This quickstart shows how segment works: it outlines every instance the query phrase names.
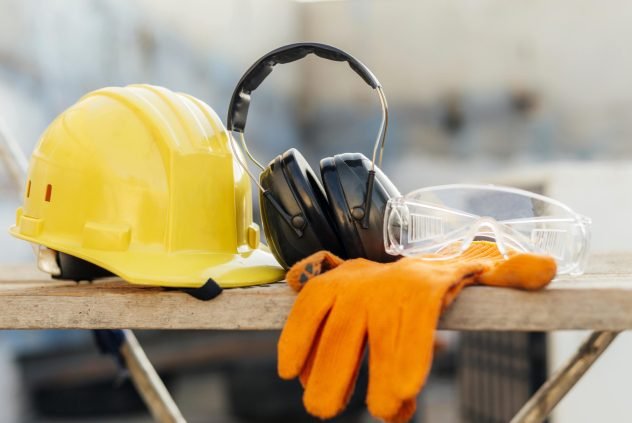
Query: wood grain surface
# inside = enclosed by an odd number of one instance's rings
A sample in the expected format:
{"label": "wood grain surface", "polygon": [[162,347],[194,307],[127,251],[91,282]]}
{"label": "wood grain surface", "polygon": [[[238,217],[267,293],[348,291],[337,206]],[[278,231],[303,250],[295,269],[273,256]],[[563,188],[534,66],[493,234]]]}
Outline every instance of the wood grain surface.
{"label": "wood grain surface", "polygon": [[[225,290],[219,297],[207,302],[197,300],[184,293],[157,288],[132,285],[118,279],[78,283],[52,280],[31,266],[0,266],[0,329],[85,328],[176,329],[281,329],[296,295],[284,282],[256,287]],[[586,275],[577,278],[559,277],[545,290],[538,292],[525,292],[501,288],[481,287],[466,288],[440,321],[440,329],[461,330],[499,330],[540,331],[584,329],[597,330],[621,330],[632,329],[632,254],[610,254],[591,257]]]}

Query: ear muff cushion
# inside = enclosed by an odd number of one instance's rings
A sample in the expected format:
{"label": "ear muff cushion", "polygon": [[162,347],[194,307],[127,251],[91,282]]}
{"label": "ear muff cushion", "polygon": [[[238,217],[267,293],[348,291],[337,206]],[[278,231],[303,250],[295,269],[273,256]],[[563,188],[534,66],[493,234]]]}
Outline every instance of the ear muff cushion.
{"label": "ear muff cushion", "polygon": [[278,203],[293,217],[299,216],[304,219],[301,236],[297,235],[295,229],[289,225],[264,196],[260,195],[263,225],[267,240],[273,253],[282,266],[288,268],[296,262],[319,250],[328,250],[341,257],[345,257],[344,250],[335,229],[335,225],[330,214],[330,208],[322,186],[317,177],[303,156],[295,149],[291,149],[274,159],[261,175],[261,184],[263,188],[270,191]]}
{"label": "ear muff cushion", "polygon": [[349,258],[361,257],[380,262],[389,262],[397,258],[385,252],[383,237],[383,218],[387,202],[389,198],[400,195],[398,190],[384,173],[377,167],[370,210],[368,229],[362,228],[362,221],[353,217],[352,213],[355,208],[363,209],[366,195],[367,183],[371,162],[363,155],[359,153],[347,153],[323,159],[320,164],[323,184],[329,203],[334,222],[337,228],[345,250]]}

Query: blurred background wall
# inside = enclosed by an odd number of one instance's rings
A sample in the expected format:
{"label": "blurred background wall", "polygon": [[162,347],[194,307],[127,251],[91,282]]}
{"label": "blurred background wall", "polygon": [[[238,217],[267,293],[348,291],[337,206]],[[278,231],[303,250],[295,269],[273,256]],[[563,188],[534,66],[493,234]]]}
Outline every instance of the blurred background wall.
{"label": "blurred background wall", "polygon": [[[330,43],[352,53],[370,67],[383,84],[392,115],[383,168],[403,193],[427,185],[467,181],[503,181],[518,173],[529,175],[524,183],[556,186],[548,191],[595,219],[595,251],[632,249],[632,230],[616,225],[608,205],[625,197],[625,188],[632,180],[628,159],[632,158],[632,56],[626,42],[632,37],[632,4],[619,0],[536,1],[527,2],[492,0],[469,1],[361,0],[334,1],[236,0],[125,1],[121,0],[0,0],[0,127],[29,155],[47,124],[86,92],[105,86],[147,82],[186,92],[203,100],[224,117],[233,88],[246,68],[265,52],[287,43],[309,40]],[[379,123],[379,103],[373,92],[343,64],[308,58],[302,62],[277,68],[253,96],[246,133],[252,153],[266,162],[289,147],[300,147],[314,167],[324,155],[356,150],[369,154]],[[15,351],[52,348],[53,343],[87,343],[85,333],[22,332],[5,334],[8,358]],[[590,421],[592,406],[582,399],[596,394],[584,384],[560,406],[558,421]],[[5,169],[0,166],[0,229],[11,225],[20,197]],[[0,262],[31,262],[30,247],[0,231]],[[604,393],[596,404],[597,409],[617,409],[615,417],[632,418],[632,408]],[[629,392],[630,384],[612,370],[626,361],[613,359],[608,372],[622,392]],[[568,341],[555,349],[551,363],[555,364],[570,352]],[[600,192],[599,202],[585,195],[588,186]],[[624,220],[626,203],[616,209]],[[567,172],[559,183],[560,168]]]}

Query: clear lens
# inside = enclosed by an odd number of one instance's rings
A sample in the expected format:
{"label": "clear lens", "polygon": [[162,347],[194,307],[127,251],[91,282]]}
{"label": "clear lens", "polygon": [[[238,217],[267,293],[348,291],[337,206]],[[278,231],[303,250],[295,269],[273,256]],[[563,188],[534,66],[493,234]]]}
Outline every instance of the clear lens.
{"label": "clear lens", "polygon": [[554,257],[558,264],[558,273],[580,274],[583,270],[589,241],[590,220],[577,214],[563,204],[555,200],[525,191],[511,188],[477,185],[448,185],[417,190],[403,197],[391,199],[387,207],[384,226],[386,249],[390,254],[409,255],[438,252],[444,247],[460,242],[466,247],[475,237],[495,240],[502,254],[510,250],[545,253]]}
{"label": "clear lens", "polygon": [[385,239],[387,252],[396,255],[402,254],[409,255],[438,252],[443,248],[467,236],[469,229],[476,221],[478,217],[465,214],[458,211],[406,200],[405,198],[400,198],[401,201],[393,200],[389,201],[385,216],[385,229],[387,233]]}

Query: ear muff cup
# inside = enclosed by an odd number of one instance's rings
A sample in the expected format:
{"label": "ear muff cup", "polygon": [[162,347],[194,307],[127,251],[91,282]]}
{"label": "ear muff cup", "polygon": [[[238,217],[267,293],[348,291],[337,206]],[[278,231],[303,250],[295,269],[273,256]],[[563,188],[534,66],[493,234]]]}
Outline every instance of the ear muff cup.
{"label": "ear muff cup", "polygon": [[348,258],[364,257],[370,260],[381,262],[390,262],[398,258],[385,252],[383,234],[383,219],[387,202],[392,197],[401,195],[390,179],[378,168],[374,167],[376,172],[369,214],[368,228],[363,228],[361,216],[365,213],[364,206],[371,161],[362,154],[358,153],[346,153],[323,159],[320,164],[322,180],[332,214],[334,223]]}
{"label": "ear muff cup", "polygon": [[274,199],[280,204],[290,217],[292,224],[284,217],[264,194],[260,192],[260,201],[264,231],[269,245],[274,255],[283,267],[288,268],[298,261],[320,250],[328,250],[341,257],[346,257],[345,253],[330,212],[330,206],[322,186],[310,166],[298,150],[291,149],[273,160],[261,175],[260,182],[264,190],[274,193]]}

